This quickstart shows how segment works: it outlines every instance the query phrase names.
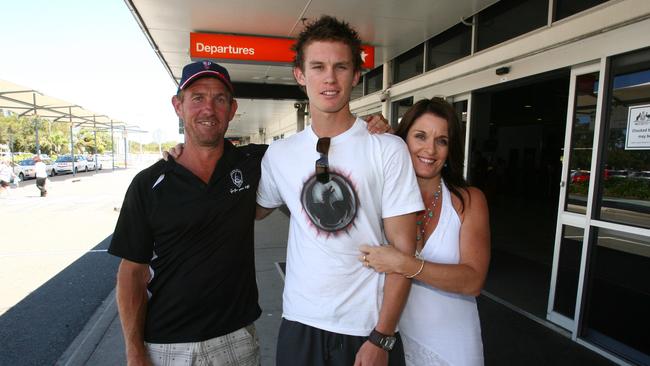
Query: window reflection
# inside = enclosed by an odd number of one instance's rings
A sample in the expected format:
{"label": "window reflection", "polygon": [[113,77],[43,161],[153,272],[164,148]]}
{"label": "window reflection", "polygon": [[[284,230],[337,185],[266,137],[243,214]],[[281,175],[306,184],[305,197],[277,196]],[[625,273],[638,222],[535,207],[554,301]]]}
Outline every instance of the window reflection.
{"label": "window reflection", "polygon": [[412,96],[393,102],[392,105],[392,113],[391,128],[396,129],[399,123],[406,112],[413,106],[414,102],[414,98]]}
{"label": "window reflection", "polygon": [[648,228],[650,227],[650,49],[623,56],[612,60],[612,81],[609,86],[610,93],[604,156],[601,168],[602,182],[599,186],[599,201],[598,219],[610,221]]}
{"label": "window reflection", "polygon": [[564,226],[561,240],[554,303],[554,311],[564,315],[572,319],[574,318],[577,294],[578,282],[583,239],[585,229],[568,226]]}
{"label": "window reflection", "polygon": [[364,95],[370,94],[383,89],[383,65],[368,72],[365,76],[365,91]]}
{"label": "window reflection", "polygon": [[428,41],[428,45],[427,70],[431,70],[445,65],[463,57],[470,55],[471,51],[471,43],[472,27],[460,23],[455,26],[436,36]]}
{"label": "window reflection", "polygon": [[421,44],[394,59],[394,82],[398,83],[420,74],[423,72],[424,64],[423,57],[424,59],[424,44]]}
{"label": "window reflection", "polygon": [[547,24],[548,4],[548,0],[500,0],[500,1],[483,10],[478,14],[477,37],[477,51],[485,49],[533,30],[542,27]]}
{"label": "window reflection", "polygon": [[563,19],[567,17],[595,6],[608,1],[609,0],[555,0],[555,14],[554,19],[557,20]]}
{"label": "window reflection", "polygon": [[635,361],[644,364],[649,361],[650,347],[648,328],[650,324],[650,269],[650,238],[643,236],[600,228],[594,228],[596,241],[593,247],[588,280],[587,300],[585,310],[585,321],[582,335],[594,343],[619,351]]}
{"label": "window reflection", "polygon": [[570,212],[585,213],[589,181],[595,121],[599,72],[576,76],[575,104],[569,158],[569,175],[567,179],[567,196],[565,209]]}

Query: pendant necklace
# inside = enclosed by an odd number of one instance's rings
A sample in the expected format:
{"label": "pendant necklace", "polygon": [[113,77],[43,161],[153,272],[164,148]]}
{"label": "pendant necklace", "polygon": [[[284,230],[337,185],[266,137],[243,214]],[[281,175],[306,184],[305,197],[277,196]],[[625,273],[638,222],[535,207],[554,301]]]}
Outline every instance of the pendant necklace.
{"label": "pendant necklace", "polygon": [[[420,220],[416,222],[417,227],[417,231],[416,238],[417,241],[424,240],[425,235],[425,231],[427,226],[433,217],[441,194],[441,184],[439,184],[431,202],[426,208]],[[416,256],[419,255],[419,251],[416,250]]]}

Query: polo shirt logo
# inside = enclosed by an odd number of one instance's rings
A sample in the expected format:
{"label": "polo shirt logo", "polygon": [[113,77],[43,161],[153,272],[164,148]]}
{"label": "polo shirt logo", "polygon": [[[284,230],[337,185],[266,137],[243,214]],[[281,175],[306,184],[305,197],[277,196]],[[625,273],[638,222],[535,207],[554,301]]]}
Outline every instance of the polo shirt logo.
{"label": "polo shirt logo", "polygon": [[240,188],[243,183],[243,175],[242,171],[238,169],[235,169],[230,172],[230,176],[232,180],[232,182],[238,187],[236,188]]}
{"label": "polo shirt logo", "polygon": [[236,187],[237,188],[231,188],[229,193],[233,194],[250,188],[250,184],[243,185],[244,183],[243,174],[241,170],[239,169],[235,169],[230,172],[230,176],[233,183]]}

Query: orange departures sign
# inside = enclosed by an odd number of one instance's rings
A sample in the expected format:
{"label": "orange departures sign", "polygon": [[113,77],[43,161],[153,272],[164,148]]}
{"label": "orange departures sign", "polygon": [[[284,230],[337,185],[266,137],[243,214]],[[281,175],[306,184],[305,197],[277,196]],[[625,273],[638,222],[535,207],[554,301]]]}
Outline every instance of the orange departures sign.
{"label": "orange departures sign", "polygon": [[[243,61],[248,63],[285,64],[292,64],[294,57],[294,52],[290,50],[295,41],[294,39],[252,36],[229,35],[221,34],[195,33],[193,31],[190,35],[190,58],[195,59],[232,60]],[[374,68],[374,47],[364,45],[362,48],[362,68],[366,69],[370,69]]]}

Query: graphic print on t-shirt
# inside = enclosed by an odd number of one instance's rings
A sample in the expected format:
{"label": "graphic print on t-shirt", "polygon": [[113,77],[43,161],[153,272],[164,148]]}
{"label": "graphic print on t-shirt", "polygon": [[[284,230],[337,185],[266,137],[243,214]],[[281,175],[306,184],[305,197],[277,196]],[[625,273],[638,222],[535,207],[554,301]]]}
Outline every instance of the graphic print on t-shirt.
{"label": "graphic print on t-shirt", "polygon": [[349,180],[349,179],[335,172],[331,171],[329,173],[330,180],[326,183],[322,183],[318,181],[316,175],[311,176],[304,185],[301,195],[301,202],[304,210],[315,227],[320,231],[332,234],[348,229],[353,223],[356,216],[359,203],[357,194]]}

